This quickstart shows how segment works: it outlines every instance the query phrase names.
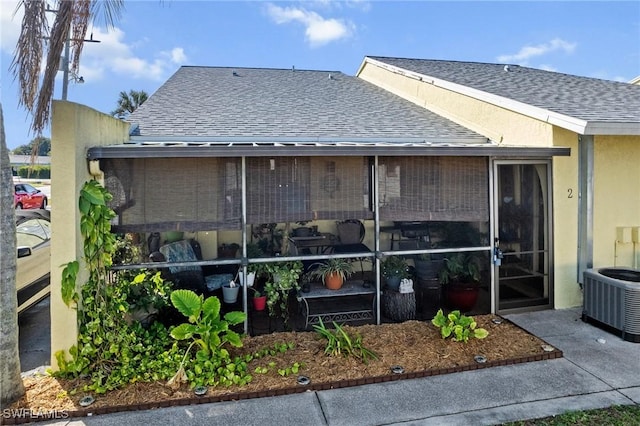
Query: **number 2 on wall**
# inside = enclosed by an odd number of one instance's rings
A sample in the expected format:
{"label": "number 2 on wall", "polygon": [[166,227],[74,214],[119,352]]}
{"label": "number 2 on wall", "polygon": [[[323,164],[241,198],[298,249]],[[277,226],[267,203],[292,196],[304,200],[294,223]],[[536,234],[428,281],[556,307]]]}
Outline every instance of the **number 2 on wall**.
{"label": "number 2 on wall", "polygon": [[573,198],[573,190],[574,189],[570,188],[567,190],[568,194],[568,198]]}

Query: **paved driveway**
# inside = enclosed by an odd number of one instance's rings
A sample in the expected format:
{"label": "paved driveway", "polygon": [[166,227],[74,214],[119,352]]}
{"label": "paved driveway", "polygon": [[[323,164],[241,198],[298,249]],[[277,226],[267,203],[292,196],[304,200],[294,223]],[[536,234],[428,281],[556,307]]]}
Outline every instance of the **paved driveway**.
{"label": "paved driveway", "polygon": [[19,353],[21,364],[21,370],[23,374],[33,372],[33,370],[38,370],[43,371],[50,363],[50,338],[51,334],[50,319],[50,298],[48,297],[29,309],[19,316]]}

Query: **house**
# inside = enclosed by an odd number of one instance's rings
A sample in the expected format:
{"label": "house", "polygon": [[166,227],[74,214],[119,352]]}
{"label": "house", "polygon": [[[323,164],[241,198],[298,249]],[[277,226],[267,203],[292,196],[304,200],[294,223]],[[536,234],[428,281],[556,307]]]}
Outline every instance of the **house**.
{"label": "house", "polygon": [[[80,186],[91,174],[102,179],[113,194],[118,215],[115,231],[149,233],[180,230],[201,243],[203,258],[213,265],[218,264],[218,245],[233,242],[245,246],[262,224],[277,223],[284,234],[291,234],[297,223],[315,223],[320,233],[334,234],[336,222],[356,219],[364,225],[364,247],[350,254],[377,266],[380,259],[390,254],[442,256],[458,252],[473,253],[481,258],[486,311],[499,313],[580,305],[582,272],[591,266],[637,265],[637,242],[618,238],[620,229],[640,229],[640,86],[562,74],[513,65],[374,57],[365,57],[355,77],[337,71],[204,67],[182,67],[129,118],[130,125],[69,102],[54,102],[52,170],[56,178],[77,183],[64,188],[53,186],[53,197],[74,206]],[[52,211],[54,234],[70,236],[75,245],[52,241],[52,266],[82,257],[77,212]],[[52,333],[52,353],[74,342],[75,314],[53,298],[51,325],[66,333]],[[297,241],[285,238],[274,258],[320,259],[327,255],[295,250]],[[52,290],[60,289],[59,274],[53,273]],[[61,158],[76,158],[74,168],[62,163]],[[375,277],[376,288],[384,285],[379,275]]]}

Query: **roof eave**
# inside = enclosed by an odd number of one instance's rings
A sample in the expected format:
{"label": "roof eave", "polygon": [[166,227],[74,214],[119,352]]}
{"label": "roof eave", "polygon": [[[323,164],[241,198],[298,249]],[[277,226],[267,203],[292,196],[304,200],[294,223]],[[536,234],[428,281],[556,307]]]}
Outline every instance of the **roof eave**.
{"label": "roof eave", "polygon": [[524,103],[508,98],[486,92],[466,86],[411,71],[370,58],[366,56],[358,71],[358,76],[367,63],[383,68],[389,71],[433,85],[454,92],[495,105],[574,132],[581,135],[640,135],[640,123],[628,122],[619,123],[603,122],[594,122],[559,113],[543,108]]}
{"label": "roof eave", "polygon": [[206,157],[249,157],[298,156],[371,156],[375,155],[394,156],[489,156],[512,157],[545,157],[570,155],[570,149],[563,147],[526,147],[498,145],[494,143],[427,143],[403,142],[385,143],[381,142],[371,143],[338,142],[333,143],[297,142],[296,143],[244,141],[224,142],[188,141],[145,141],[141,140],[136,143],[93,147],[88,150],[87,159],[92,160],[111,158],[183,158]]}

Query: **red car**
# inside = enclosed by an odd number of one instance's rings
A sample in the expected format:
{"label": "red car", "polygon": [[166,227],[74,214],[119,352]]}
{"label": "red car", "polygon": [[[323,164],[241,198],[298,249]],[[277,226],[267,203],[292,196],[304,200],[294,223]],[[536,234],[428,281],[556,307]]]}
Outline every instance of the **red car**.
{"label": "red car", "polygon": [[29,184],[23,183],[15,184],[14,203],[16,209],[46,209],[48,200],[44,193],[43,193],[38,189]]}

